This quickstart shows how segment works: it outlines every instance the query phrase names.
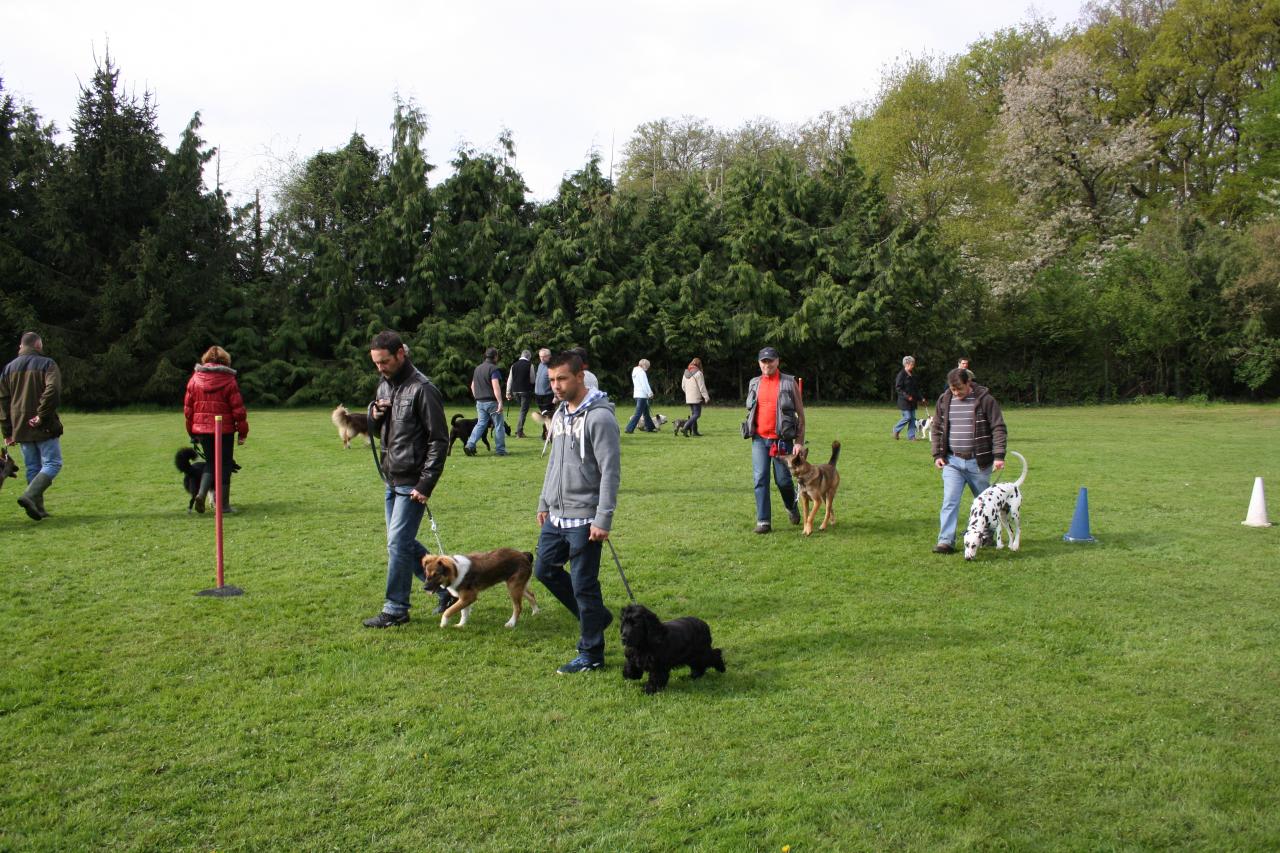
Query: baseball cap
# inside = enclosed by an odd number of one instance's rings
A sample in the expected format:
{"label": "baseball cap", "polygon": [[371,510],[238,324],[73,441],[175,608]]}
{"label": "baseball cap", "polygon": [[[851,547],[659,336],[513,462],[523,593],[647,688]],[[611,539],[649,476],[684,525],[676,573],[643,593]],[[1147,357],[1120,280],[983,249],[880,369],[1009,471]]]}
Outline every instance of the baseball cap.
{"label": "baseball cap", "polygon": [[766,346],[759,351],[758,360],[775,360],[779,359],[779,355],[776,349],[771,346]]}

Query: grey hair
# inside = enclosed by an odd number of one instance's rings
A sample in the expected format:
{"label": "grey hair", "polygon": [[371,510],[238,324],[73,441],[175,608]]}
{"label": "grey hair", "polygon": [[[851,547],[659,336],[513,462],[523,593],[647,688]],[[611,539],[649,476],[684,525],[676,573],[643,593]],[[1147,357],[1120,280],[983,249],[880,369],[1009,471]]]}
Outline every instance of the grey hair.
{"label": "grey hair", "polygon": [[638,361],[639,366],[647,371],[651,365],[648,359],[643,359],[643,358]]}
{"label": "grey hair", "polygon": [[531,359],[531,351],[527,349],[521,350],[520,358],[528,360]]}
{"label": "grey hair", "polygon": [[538,353],[540,357],[544,355],[551,356],[551,350],[546,347],[539,349]]}
{"label": "grey hair", "polygon": [[910,364],[914,364],[915,360],[913,356],[907,355],[902,358],[902,363],[904,367]]}

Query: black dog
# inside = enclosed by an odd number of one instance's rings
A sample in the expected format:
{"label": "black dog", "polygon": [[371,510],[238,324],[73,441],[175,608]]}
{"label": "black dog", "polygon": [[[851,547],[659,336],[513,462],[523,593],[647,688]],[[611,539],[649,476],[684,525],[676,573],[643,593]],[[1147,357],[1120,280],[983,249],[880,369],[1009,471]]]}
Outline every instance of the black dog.
{"label": "black dog", "polygon": [[[477,418],[466,419],[462,414],[455,414],[451,420],[450,444],[447,455],[451,455],[453,444],[457,441],[461,440],[464,446],[464,452],[466,452],[466,444],[478,422]],[[491,419],[487,428],[481,439],[487,449],[492,450],[487,437],[493,433],[494,423]],[[503,425],[504,435],[510,435],[511,431],[504,421]],[[471,450],[467,455],[474,455],[475,451]]]}
{"label": "black dog", "polygon": [[685,617],[663,622],[651,611],[639,604],[628,604],[622,611],[621,631],[625,660],[622,674],[625,679],[639,680],[646,671],[650,676],[643,688],[647,694],[655,693],[667,685],[671,668],[690,666],[692,679],[700,678],[709,667],[724,673],[725,667],[721,649],[713,648],[710,628],[703,620],[693,617]]}
{"label": "black dog", "polygon": [[6,449],[0,447],[0,487],[3,487],[5,481],[9,478],[16,478],[18,470],[17,462],[9,455]]}
{"label": "black dog", "polygon": [[[200,458],[198,451],[191,447],[187,447],[179,450],[175,456],[175,464],[177,468],[183,475],[183,487],[190,497],[187,510],[190,514],[194,506],[199,489],[202,477],[207,466],[212,464],[205,461],[195,461]],[[233,462],[231,466],[231,473],[241,470],[239,464]]]}

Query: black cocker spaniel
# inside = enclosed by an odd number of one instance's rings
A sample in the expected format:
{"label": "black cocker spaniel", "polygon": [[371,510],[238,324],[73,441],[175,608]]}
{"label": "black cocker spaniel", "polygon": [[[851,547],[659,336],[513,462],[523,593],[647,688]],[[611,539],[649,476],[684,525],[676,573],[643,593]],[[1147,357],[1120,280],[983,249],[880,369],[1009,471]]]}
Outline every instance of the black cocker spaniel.
{"label": "black cocker spaniel", "polygon": [[688,665],[693,679],[701,677],[707,669],[713,668],[722,673],[726,670],[721,649],[713,648],[710,628],[703,620],[693,617],[685,617],[663,622],[651,611],[642,605],[632,603],[623,608],[620,628],[625,658],[622,674],[625,679],[639,680],[647,671],[649,678],[643,690],[650,695],[667,686],[671,669]]}

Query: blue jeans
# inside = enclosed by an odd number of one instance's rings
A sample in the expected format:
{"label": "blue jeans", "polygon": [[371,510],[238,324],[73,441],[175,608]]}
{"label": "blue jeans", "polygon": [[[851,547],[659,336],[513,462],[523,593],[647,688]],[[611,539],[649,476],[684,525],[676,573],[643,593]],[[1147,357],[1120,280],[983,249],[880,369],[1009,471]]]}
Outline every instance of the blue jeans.
{"label": "blue jeans", "polygon": [[793,482],[789,470],[781,457],[769,457],[769,451],[774,442],[757,436],[752,436],[752,460],[757,518],[757,522],[771,522],[771,512],[769,478],[770,466],[784,505],[789,511],[795,505],[795,494]]}
{"label": "blue jeans", "polygon": [[702,404],[689,404],[690,412],[690,417],[686,425],[687,431],[698,435],[697,422],[702,412]]}
{"label": "blue jeans", "polygon": [[476,401],[477,424],[467,442],[467,447],[474,449],[484,435],[490,421],[494,423],[495,451],[496,455],[506,455],[504,418],[504,414],[498,411],[498,405],[496,401]]}
{"label": "blue jeans", "polygon": [[25,475],[28,485],[40,473],[44,473],[51,479],[55,478],[61,469],[63,464],[60,446],[60,439],[56,437],[44,441],[36,442],[21,442],[20,445],[25,465]]}
{"label": "blue jeans", "polygon": [[[580,653],[596,661],[603,661],[605,643],[604,632],[614,617],[604,604],[598,576],[603,542],[589,542],[590,524],[572,528],[559,528],[548,519],[541,528],[537,549],[535,576],[580,622],[580,638],[577,648]],[[570,571],[566,572],[563,565],[570,563]]]}
{"label": "blue jeans", "polygon": [[981,469],[975,459],[964,459],[948,454],[946,466],[942,469],[943,491],[943,500],[940,515],[939,543],[954,544],[960,501],[966,484],[975,498],[990,485],[991,468]]}
{"label": "blue jeans", "polygon": [[387,486],[385,498],[388,560],[386,598],[383,611],[392,614],[403,614],[409,610],[413,577],[424,578],[420,559],[429,552],[416,538],[426,507],[409,497],[414,486]]}
{"label": "blue jeans", "polygon": [[638,422],[643,416],[644,424],[644,429],[648,431],[653,431],[656,427],[650,415],[650,406],[648,398],[635,398],[636,408],[624,431],[629,434],[633,432]]}
{"label": "blue jeans", "polygon": [[900,410],[902,417],[894,426],[893,431],[895,437],[906,425],[909,440],[914,440],[916,436],[916,410],[914,408]]}

